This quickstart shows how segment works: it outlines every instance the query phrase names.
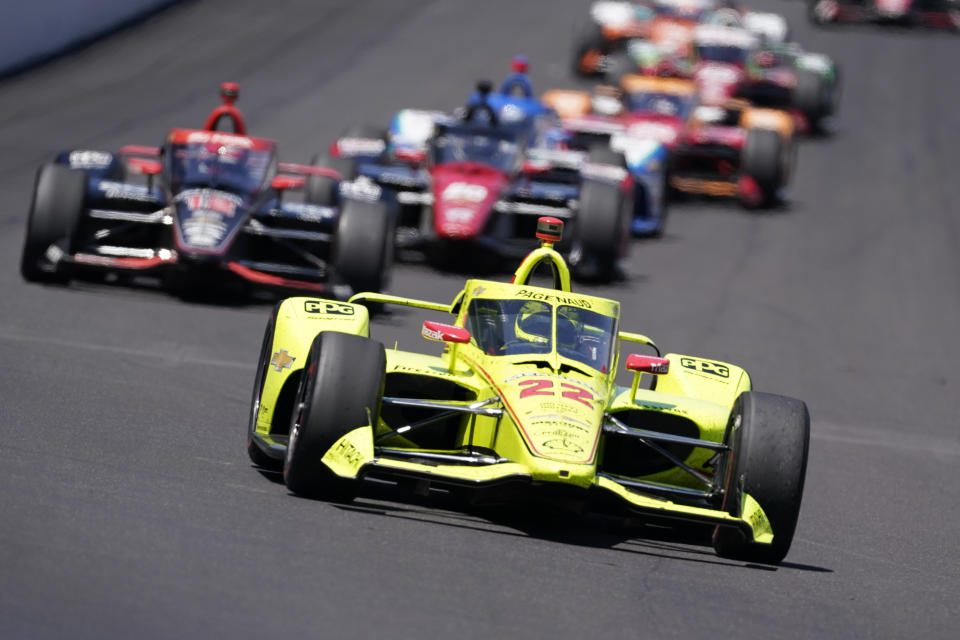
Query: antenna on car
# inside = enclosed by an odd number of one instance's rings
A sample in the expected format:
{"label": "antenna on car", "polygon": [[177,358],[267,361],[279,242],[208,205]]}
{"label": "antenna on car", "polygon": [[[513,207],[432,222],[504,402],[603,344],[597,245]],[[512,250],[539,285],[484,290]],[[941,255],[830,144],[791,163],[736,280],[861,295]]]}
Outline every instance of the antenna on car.
{"label": "antenna on car", "polygon": [[552,269],[554,278],[553,289],[570,292],[571,290],[569,270],[562,256],[554,248],[554,244],[562,241],[563,221],[553,217],[542,217],[538,219],[536,236],[541,242],[541,246],[528,254],[524,259],[513,276],[512,283],[522,285],[528,284],[531,276],[538,265],[542,262],[548,263]]}
{"label": "antenna on car", "polygon": [[235,103],[239,94],[239,84],[235,82],[223,82],[220,86],[220,96],[223,104],[230,105]]}
{"label": "antenna on car", "polygon": [[220,86],[220,96],[222,103],[211,111],[204,126],[204,130],[211,131],[216,131],[221,118],[227,118],[233,126],[233,133],[237,135],[246,135],[246,128],[243,116],[235,104],[239,95],[240,85],[235,82],[223,82]]}
{"label": "antenna on car", "polygon": [[559,243],[562,239],[564,222],[562,220],[552,217],[540,217],[538,221],[536,233],[536,237],[541,240],[541,247],[548,248],[552,248],[554,243]]}

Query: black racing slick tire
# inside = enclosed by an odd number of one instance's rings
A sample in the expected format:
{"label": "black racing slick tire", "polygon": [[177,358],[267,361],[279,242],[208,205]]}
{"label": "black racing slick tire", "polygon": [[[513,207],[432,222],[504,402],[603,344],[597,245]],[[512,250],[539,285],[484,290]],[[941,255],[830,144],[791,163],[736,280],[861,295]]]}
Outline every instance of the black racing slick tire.
{"label": "black racing slick tire", "polygon": [[394,256],[395,215],[386,201],[369,201],[346,199],[341,207],[334,244],[333,261],[335,272],[356,292],[380,292],[388,285]]}
{"label": "black racing slick tire", "polygon": [[[330,153],[316,154],[311,161],[313,165],[334,170],[341,175],[340,179],[324,176],[310,176],[307,181],[305,189],[305,202],[325,206],[335,206],[340,202],[339,193],[339,182],[351,180],[357,177],[357,163],[356,158],[350,155],[334,155]],[[379,128],[369,125],[351,125],[339,137],[336,144],[346,139],[383,140],[385,149],[386,132]]]}
{"label": "black racing slick tire", "polygon": [[831,109],[829,89],[826,84],[826,79],[820,74],[812,71],[798,70],[796,76],[796,84],[793,91],[793,104],[805,116],[812,127],[817,128],[821,119],[830,114]]}
{"label": "black racing slick tire", "polygon": [[272,354],[272,348],[277,314],[282,303],[278,303],[274,308],[269,318],[265,329],[258,360],[257,368],[254,380],[247,434],[247,450],[250,460],[257,466],[273,471],[282,471],[283,459],[279,457],[272,457],[261,448],[254,439],[257,416],[259,412],[262,391]]}
{"label": "black racing slick tire", "polygon": [[748,130],[746,140],[742,152],[741,168],[742,173],[753,178],[760,190],[762,197],[761,206],[770,206],[776,203],[780,187],[783,185],[787,170],[787,155],[785,151],[786,142],[779,132],[770,129],[754,128]]}
{"label": "black racing slick tire", "polygon": [[604,79],[606,83],[619,87],[622,79],[626,75],[638,72],[637,65],[624,50],[606,56],[603,69]]}
{"label": "black racing slick tire", "polygon": [[724,510],[739,518],[743,491],[757,501],[769,519],[774,535],[773,544],[767,545],[748,542],[740,530],[717,526],[713,538],[714,549],[719,556],[749,562],[776,564],[783,560],[790,548],[798,519],[803,492],[809,445],[810,420],[807,406],[801,400],[760,392],[744,392],[737,400],[732,410],[725,441],[732,450],[721,469],[724,486]]}
{"label": "black racing slick tire", "polygon": [[337,476],[322,462],[323,455],[342,437],[358,427],[377,424],[385,377],[386,358],[382,343],[364,337],[336,332],[322,332],[315,337],[307,358],[296,401],[299,410],[294,412],[283,473],[286,486],[295,493],[311,497],[346,502],[356,495],[358,481]]}
{"label": "black racing slick tire", "polygon": [[609,45],[604,37],[602,27],[593,21],[585,22],[579,29],[574,39],[572,72],[576,75],[588,77],[598,75],[602,70],[596,65],[608,51]]}
{"label": "black racing slick tire", "polygon": [[46,255],[49,248],[55,244],[63,252],[70,253],[83,211],[86,188],[86,173],[58,164],[45,164],[37,172],[32,203],[28,219],[20,266],[22,278],[30,282],[65,283],[69,279],[58,267],[55,261],[51,262]]}
{"label": "black racing slick tire", "polygon": [[[574,226],[572,260],[573,275],[579,279],[602,282],[609,282],[616,277],[618,264],[626,252],[629,233],[628,203],[620,184],[590,180],[584,180],[579,199],[579,208]],[[589,150],[587,162],[599,165],[620,167],[626,170],[623,156],[606,147],[594,147]]]}
{"label": "black racing slick tire", "polygon": [[355,176],[355,164],[352,159],[336,157],[326,154],[318,154],[312,158],[311,165],[336,171],[340,176],[339,178],[328,176],[312,175],[308,176],[305,187],[304,201],[310,204],[330,207],[335,206],[339,203],[339,185],[342,180],[352,180]]}

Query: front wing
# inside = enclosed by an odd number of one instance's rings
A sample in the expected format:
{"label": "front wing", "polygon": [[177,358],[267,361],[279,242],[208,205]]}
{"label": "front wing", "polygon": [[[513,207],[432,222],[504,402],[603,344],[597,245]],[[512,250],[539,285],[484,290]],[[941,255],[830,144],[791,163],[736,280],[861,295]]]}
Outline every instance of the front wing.
{"label": "front wing", "polygon": [[[343,436],[323,456],[322,461],[338,476],[351,479],[360,479],[367,475],[410,478],[448,485],[478,488],[509,482],[524,482],[531,483],[535,481],[529,470],[521,464],[502,459],[490,461],[486,464],[427,464],[410,460],[398,460],[381,455],[374,449],[372,428],[368,425],[356,429]],[[771,544],[774,535],[769,521],[761,506],[750,496],[744,493],[741,518],[721,510],[687,505],[630,490],[613,477],[595,473],[586,486],[591,493],[611,495],[619,499],[622,505],[637,515],[695,522],[705,524],[738,528],[751,541],[762,544]]]}

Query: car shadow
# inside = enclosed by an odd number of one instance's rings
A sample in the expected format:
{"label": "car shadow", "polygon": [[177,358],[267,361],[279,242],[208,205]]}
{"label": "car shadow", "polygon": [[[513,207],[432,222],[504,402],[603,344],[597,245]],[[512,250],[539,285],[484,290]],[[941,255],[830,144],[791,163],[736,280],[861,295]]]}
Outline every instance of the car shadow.
{"label": "car shadow", "polygon": [[238,285],[203,285],[172,287],[166,286],[160,279],[143,277],[117,277],[113,274],[80,274],[72,277],[69,288],[75,291],[100,295],[117,295],[127,297],[134,295],[145,298],[163,299],[187,305],[198,305],[228,308],[268,308],[284,297],[286,292],[250,288]]}
{"label": "car shadow", "polygon": [[365,482],[357,498],[348,503],[328,503],[335,508],[349,512],[416,522],[502,536],[537,539],[570,546],[585,547],[694,563],[770,572],[785,570],[826,573],[833,573],[831,568],[788,562],[768,565],[730,560],[716,556],[711,545],[712,528],[697,524],[652,522],[636,518],[596,513],[578,513],[539,504],[480,506],[472,505],[456,494],[440,490],[432,490],[418,494],[405,487],[383,482]]}

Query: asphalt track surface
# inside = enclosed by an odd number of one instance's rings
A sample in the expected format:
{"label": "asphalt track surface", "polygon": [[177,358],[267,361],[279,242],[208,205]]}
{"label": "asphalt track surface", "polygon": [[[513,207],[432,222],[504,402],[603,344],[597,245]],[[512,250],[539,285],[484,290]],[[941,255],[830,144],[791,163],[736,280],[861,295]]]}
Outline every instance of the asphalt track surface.
{"label": "asphalt track surface", "polygon": [[[769,0],[763,5],[787,14],[801,42],[837,57],[845,70],[843,104],[835,137],[803,143],[789,207],[766,213],[745,212],[732,204],[689,202],[675,207],[662,240],[634,243],[628,281],[592,290],[624,300],[625,327],[652,335],[667,349],[737,362],[751,370],[756,388],[803,398],[814,416],[807,484],[797,535],[787,561],[775,569],[722,560],[695,535],[676,537],[636,524],[460,511],[440,497],[410,498],[373,488],[348,507],[295,498],[247,462],[243,435],[255,360],[269,305],[196,303],[149,290],[80,283],[64,289],[22,283],[17,267],[35,168],[61,148],[157,144],[170,126],[200,125],[223,79],[237,80],[251,131],[280,140],[284,158],[304,161],[351,121],[383,122],[398,106],[454,107],[479,76],[500,77],[514,52],[530,55],[537,87],[568,86],[569,34],[584,2],[299,2],[228,1],[183,4],[72,55],[0,84],[0,638],[225,637],[611,637],[954,637],[960,599],[958,462],[960,279],[957,170],[960,37],[870,27],[815,31],[805,23],[802,4]],[[449,301],[463,278],[405,264],[395,271],[392,290],[398,294]],[[374,334],[387,344],[430,349],[418,338],[420,314],[399,312],[375,321]]]}

